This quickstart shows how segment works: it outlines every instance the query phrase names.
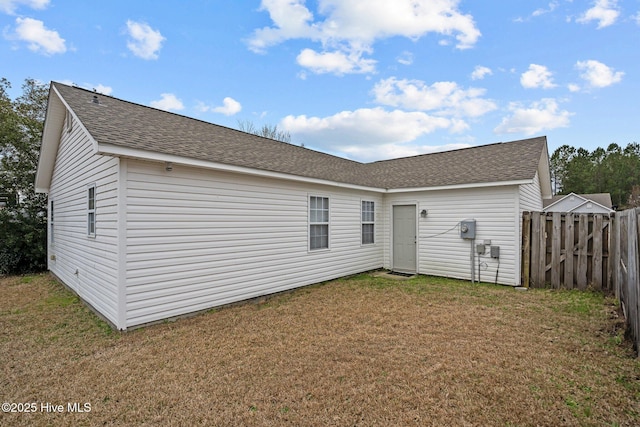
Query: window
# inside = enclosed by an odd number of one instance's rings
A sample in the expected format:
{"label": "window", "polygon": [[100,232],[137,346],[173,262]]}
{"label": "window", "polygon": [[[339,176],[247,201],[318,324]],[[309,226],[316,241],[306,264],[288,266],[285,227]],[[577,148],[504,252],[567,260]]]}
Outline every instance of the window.
{"label": "window", "polygon": [[328,249],[329,245],[329,198],[326,197],[310,196],[309,203],[309,221],[310,225],[309,230],[309,245],[310,250],[324,249]]}
{"label": "window", "polygon": [[50,202],[50,220],[49,224],[50,228],[50,242],[53,243],[54,241],[54,202],[52,199]]}
{"label": "window", "polygon": [[91,185],[93,186],[88,187],[87,192],[88,197],[87,200],[87,234],[90,236],[95,236],[96,229],[95,218],[95,185]]}
{"label": "window", "polygon": [[362,223],[362,244],[374,244],[375,226],[375,202],[371,201],[362,201],[361,219]]}

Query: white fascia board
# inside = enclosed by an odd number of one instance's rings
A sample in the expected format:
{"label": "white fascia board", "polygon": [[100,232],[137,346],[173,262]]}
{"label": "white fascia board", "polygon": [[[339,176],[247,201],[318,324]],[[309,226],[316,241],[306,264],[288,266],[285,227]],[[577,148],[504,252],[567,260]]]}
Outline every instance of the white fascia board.
{"label": "white fascia board", "polygon": [[183,165],[215,170],[238,173],[268,178],[281,179],[300,182],[345,188],[357,190],[384,193],[385,189],[363,186],[320,179],[299,176],[278,172],[268,171],[246,167],[190,158],[174,155],[137,149],[110,144],[98,144],[98,154],[117,156],[136,159],[163,162],[169,162],[179,165]]}
{"label": "white fascia board", "polygon": [[540,182],[541,195],[543,199],[550,198],[553,196],[551,182],[550,166],[550,162],[547,145],[545,140],[544,148],[538,166],[538,178]]}
{"label": "white fascia board", "polygon": [[570,210],[570,212],[574,212],[578,209],[584,206],[589,203],[591,203],[595,206],[599,207],[606,211],[610,213],[615,212],[615,211],[611,209],[592,200],[581,197],[584,201]]}
{"label": "white fascia board", "polygon": [[58,93],[50,90],[39,154],[35,180],[35,189],[36,193],[48,193],[50,186],[51,180],[59,143],[59,138],[57,138],[61,133],[65,114],[63,106]]}
{"label": "white fascia board", "polygon": [[508,186],[530,184],[534,181],[531,179],[526,179],[524,180],[519,180],[495,182],[473,183],[449,185],[429,187],[415,187],[409,188],[387,189],[386,193],[396,193],[419,192],[429,191],[448,190],[459,189],[478,188],[487,187]]}

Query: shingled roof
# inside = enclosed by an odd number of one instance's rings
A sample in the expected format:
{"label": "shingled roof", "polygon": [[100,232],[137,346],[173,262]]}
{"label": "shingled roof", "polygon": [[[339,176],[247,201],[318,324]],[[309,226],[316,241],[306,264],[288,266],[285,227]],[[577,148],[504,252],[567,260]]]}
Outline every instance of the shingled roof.
{"label": "shingled roof", "polygon": [[534,177],[543,152],[546,148],[546,137],[541,137],[505,143],[499,143],[462,149],[364,164],[302,147],[265,138],[188,117],[99,94],[83,89],[54,82],[51,87],[57,91],[98,144],[105,144],[150,152],[292,175],[377,188],[415,188],[464,184],[526,180]]}

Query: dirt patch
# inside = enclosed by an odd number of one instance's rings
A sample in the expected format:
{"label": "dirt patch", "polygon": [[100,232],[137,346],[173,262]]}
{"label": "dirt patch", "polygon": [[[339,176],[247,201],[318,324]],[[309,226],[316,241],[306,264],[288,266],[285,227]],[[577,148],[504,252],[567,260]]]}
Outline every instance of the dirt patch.
{"label": "dirt patch", "polygon": [[[300,425],[304,426],[477,425],[638,425],[640,421],[640,366],[623,335],[613,302],[597,294],[572,291],[532,290],[520,293],[510,288],[420,276],[403,282],[365,275],[300,289],[262,302],[217,310],[198,316],[123,333],[113,332],[70,293],[48,276],[0,278],[0,352],[3,374],[0,384],[2,402],[37,403],[36,414],[0,413],[1,425],[121,425],[144,424],[185,425]],[[91,403],[90,413],[68,413],[68,402]],[[41,404],[64,405],[65,413],[46,413]]]}

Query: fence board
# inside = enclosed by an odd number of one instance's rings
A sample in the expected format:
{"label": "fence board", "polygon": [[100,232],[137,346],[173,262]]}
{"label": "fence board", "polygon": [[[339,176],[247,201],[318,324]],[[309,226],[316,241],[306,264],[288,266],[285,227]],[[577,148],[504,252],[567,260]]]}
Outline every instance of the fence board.
{"label": "fence board", "polygon": [[538,265],[538,261],[541,257],[540,250],[539,240],[541,232],[540,231],[540,222],[541,216],[538,212],[531,213],[531,230],[530,234],[531,246],[531,286],[540,288],[541,284]]}
{"label": "fence board", "polygon": [[628,221],[628,242],[627,283],[628,291],[627,293],[628,299],[625,305],[628,310],[628,316],[627,320],[631,328],[632,335],[634,339],[634,346],[638,351],[638,343],[640,336],[640,314],[638,304],[640,290],[638,284],[638,241],[640,237],[638,227],[638,212],[634,209],[629,212]]}
{"label": "fence board", "polygon": [[592,283],[595,289],[602,290],[603,286],[603,218],[601,214],[596,214],[593,218],[593,243],[592,276]]}
{"label": "fence board", "polygon": [[576,277],[578,288],[582,290],[586,289],[587,285],[587,272],[588,268],[587,264],[588,260],[588,219],[587,215],[579,215],[578,255],[577,276]]}
{"label": "fence board", "polygon": [[575,242],[574,219],[574,214],[570,213],[565,216],[565,251],[564,274],[564,280],[563,287],[569,289],[573,289],[574,277],[574,257],[573,250]]}
{"label": "fence board", "polygon": [[551,240],[552,238],[551,265],[551,282],[555,288],[560,287],[561,258],[562,236],[562,218],[560,212],[555,212],[552,216],[552,233]]}
{"label": "fence board", "polygon": [[522,231],[523,235],[522,244],[522,272],[521,276],[522,280],[522,286],[528,288],[530,285],[530,271],[531,249],[530,240],[531,234],[531,212],[524,212],[523,214]]}

